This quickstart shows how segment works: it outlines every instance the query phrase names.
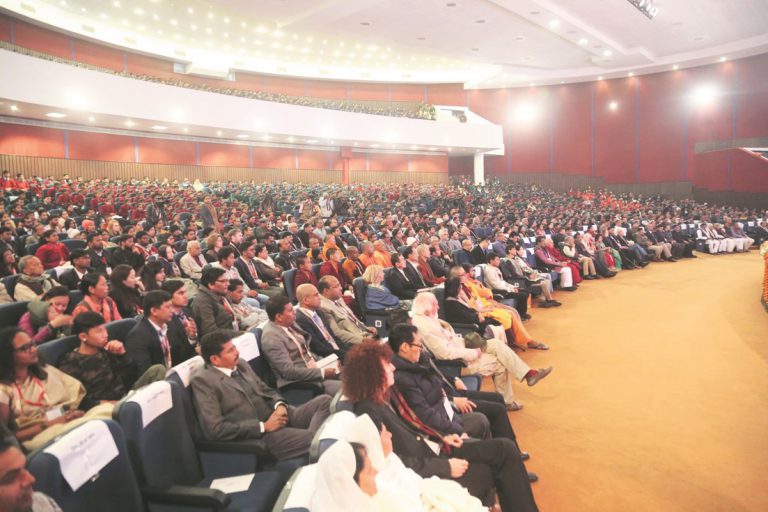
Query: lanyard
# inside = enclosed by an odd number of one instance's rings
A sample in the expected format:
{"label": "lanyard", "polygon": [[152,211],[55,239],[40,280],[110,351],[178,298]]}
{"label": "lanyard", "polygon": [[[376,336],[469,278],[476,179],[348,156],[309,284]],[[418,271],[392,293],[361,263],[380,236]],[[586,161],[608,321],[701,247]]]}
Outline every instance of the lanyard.
{"label": "lanyard", "polygon": [[42,401],[45,397],[45,390],[42,384],[38,378],[33,376],[32,379],[36,383],[40,390],[40,394],[39,394],[36,402],[32,402],[26,399],[22,395],[21,388],[14,382],[14,387],[18,395],[20,400],[28,405],[35,407],[41,407],[46,404]]}

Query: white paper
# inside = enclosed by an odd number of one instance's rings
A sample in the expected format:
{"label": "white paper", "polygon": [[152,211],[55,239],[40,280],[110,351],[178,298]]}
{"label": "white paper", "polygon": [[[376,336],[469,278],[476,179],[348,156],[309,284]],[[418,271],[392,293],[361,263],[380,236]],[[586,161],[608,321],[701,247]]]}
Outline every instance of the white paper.
{"label": "white paper", "polygon": [[338,357],[336,354],[331,354],[317,361],[316,362],[316,367],[322,369],[332,367],[338,369],[339,368]]}
{"label": "white paper", "polygon": [[178,375],[185,388],[189,386],[191,372],[197,368],[203,366],[204,362],[203,357],[198,355],[179,364],[169,369],[166,376],[175,373]]}
{"label": "white paper", "polygon": [[145,428],[160,415],[172,407],[172,400],[170,383],[165,381],[157,381],[137,391],[128,401],[137,403],[141,407],[143,428]]}
{"label": "white paper", "polygon": [[752,221],[748,221],[748,223],[747,223],[749,227],[753,227],[754,226],[754,222]]}
{"label": "white paper", "polygon": [[231,340],[232,342],[238,350],[241,358],[247,361],[250,361],[258,357],[260,354],[256,338],[254,334],[250,333],[246,333]]}
{"label": "white paper", "polygon": [[450,402],[447,397],[444,397],[443,404],[450,421],[451,420],[452,421],[455,414],[455,412]]}
{"label": "white paper", "polygon": [[681,224],[681,229],[687,229],[687,224]]}
{"label": "white paper", "polygon": [[111,461],[118,456],[118,449],[107,425],[102,421],[89,421],[62,436],[59,440],[44,450],[58,459],[62,475],[74,492],[89,480],[95,476]]}
{"label": "white paper", "polygon": [[46,410],[45,415],[46,415],[46,419],[49,423],[50,422],[60,417],[64,414],[63,408],[59,406],[60,407],[56,407]]}
{"label": "white paper", "polygon": [[219,490],[227,494],[243,492],[249,489],[255,475],[254,473],[231,477],[216,479],[212,481],[210,488]]}

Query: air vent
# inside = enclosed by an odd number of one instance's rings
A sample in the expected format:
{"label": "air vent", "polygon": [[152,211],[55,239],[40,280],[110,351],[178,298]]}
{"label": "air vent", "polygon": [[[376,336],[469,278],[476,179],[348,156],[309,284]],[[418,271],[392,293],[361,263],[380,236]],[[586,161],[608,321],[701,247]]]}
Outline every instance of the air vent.
{"label": "air vent", "polygon": [[129,38],[128,37],[124,38],[124,40],[127,44],[131,45],[135,45],[137,44],[137,40],[133,38]]}
{"label": "air vent", "polygon": [[187,55],[186,51],[180,50],[176,50],[175,49],[174,54],[181,57],[186,57]]}
{"label": "air vent", "polygon": [[82,25],[81,27],[84,32],[95,33],[95,28],[91,26],[86,25]]}
{"label": "air vent", "polygon": [[36,8],[33,6],[25,3],[21,3],[20,5],[21,9],[25,10],[32,13],[36,13]]}

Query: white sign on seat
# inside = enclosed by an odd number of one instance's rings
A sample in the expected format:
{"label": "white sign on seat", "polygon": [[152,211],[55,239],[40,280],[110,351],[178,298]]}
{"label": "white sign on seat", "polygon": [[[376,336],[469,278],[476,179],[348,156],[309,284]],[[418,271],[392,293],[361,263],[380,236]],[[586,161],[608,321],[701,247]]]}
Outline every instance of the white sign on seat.
{"label": "white sign on seat", "polygon": [[61,472],[63,477],[75,492],[89,480],[93,478],[110,462],[119,455],[118,449],[107,424],[98,420],[93,420],[85,423],[62,436],[59,440],[47,447],[44,451],[52,455],[58,459]]}
{"label": "white sign on seat", "polygon": [[148,385],[140,389],[129,398],[128,402],[135,402],[140,406],[142,413],[142,425],[144,429],[159,416],[168,410],[172,408],[171,384],[166,381],[159,381]]}
{"label": "white sign on seat", "polygon": [[238,350],[241,358],[247,361],[250,361],[256,358],[260,355],[258,344],[255,335],[252,333],[246,333],[231,340],[232,342]]}
{"label": "white sign on seat", "polygon": [[204,365],[203,357],[198,355],[179,364],[169,369],[165,377],[173,373],[177,373],[185,388],[189,386],[189,381],[191,373],[193,370]]}

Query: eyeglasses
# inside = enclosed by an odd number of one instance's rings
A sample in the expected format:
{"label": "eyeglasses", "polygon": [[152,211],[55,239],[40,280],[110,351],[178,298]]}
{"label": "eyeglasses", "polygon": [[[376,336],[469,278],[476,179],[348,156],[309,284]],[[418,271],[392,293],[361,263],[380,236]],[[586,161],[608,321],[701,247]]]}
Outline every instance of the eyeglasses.
{"label": "eyeglasses", "polygon": [[419,350],[423,349],[424,345],[422,344],[410,343],[406,342],[407,344],[411,346],[419,349]]}
{"label": "eyeglasses", "polygon": [[14,351],[19,352],[32,352],[33,348],[35,347],[35,343],[33,342],[29,342],[19,347],[14,349]]}
{"label": "eyeglasses", "polygon": [[217,279],[216,282],[219,283],[228,283],[229,281],[229,279],[227,278],[223,279]]}

